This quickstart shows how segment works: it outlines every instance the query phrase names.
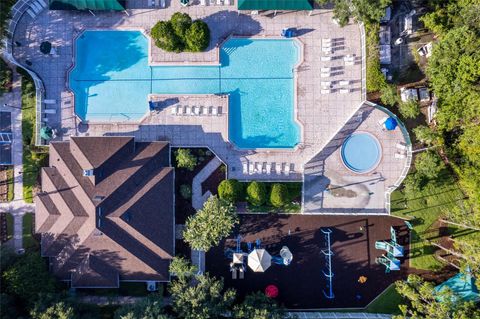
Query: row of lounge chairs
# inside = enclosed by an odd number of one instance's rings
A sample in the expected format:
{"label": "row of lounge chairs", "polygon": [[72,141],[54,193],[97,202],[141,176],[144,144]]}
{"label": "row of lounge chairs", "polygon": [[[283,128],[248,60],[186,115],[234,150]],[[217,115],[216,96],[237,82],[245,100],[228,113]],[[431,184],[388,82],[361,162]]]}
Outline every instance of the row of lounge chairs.
{"label": "row of lounge chairs", "polygon": [[187,115],[198,116],[218,116],[222,115],[222,107],[208,106],[209,107],[201,106],[189,106],[187,105],[183,106],[179,105],[177,106],[173,106],[171,109],[171,114],[174,115],[184,115],[189,116]]}
{"label": "row of lounge chairs", "polygon": [[231,0],[200,0],[200,5],[204,6],[211,5],[209,6],[218,5],[218,6],[225,5],[232,5],[232,4]]}
{"label": "row of lounge chairs", "polygon": [[165,0],[149,0],[148,3],[150,7],[156,7],[165,8],[166,6]]}
{"label": "row of lounge chairs", "polygon": [[[342,80],[337,82],[327,81],[321,81],[321,94],[327,94],[332,93],[335,91],[337,91],[343,94],[351,92],[351,88],[346,87],[352,83],[348,80]],[[334,82],[335,84],[336,85],[340,87],[336,89],[334,87]]]}
{"label": "row of lounge chairs", "polygon": [[292,168],[293,164],[287,163],[282,163],[276,162],[278,163],[262,162],[242,162],[243,170],[243,174],[246,175],[261,174],[265,174],[269,175],[273,172],[278,175],[283,174],[287,176],[294,170]]}
{"label": "row of lounge chairs", "polygon": [[38,14],[45,9],[49,8],[46,0],[38,0],[36,1],[31,1],[29,5],[29,7],[26,11],[29,16],[34,19],[35,19]]}

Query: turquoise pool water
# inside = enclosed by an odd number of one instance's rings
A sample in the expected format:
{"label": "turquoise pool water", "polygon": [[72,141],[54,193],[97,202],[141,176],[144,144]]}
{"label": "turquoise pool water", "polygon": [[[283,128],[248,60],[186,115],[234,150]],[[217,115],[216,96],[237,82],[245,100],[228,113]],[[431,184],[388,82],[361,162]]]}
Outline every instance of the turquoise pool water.
{"label": "turquoise pool water", "polygon": [[359,173],[365,173],[375,168],[378,164],[381,154],[381,148],[377,139],[372,135],[368,133],[354,133],[344,141],[341,151],[343,161],[346,166],[353,171]]}
{"label": "turquoise pool water", "polygon": [[293,148],[300,140],[300,128],[294,120],[294,90],[293,69],[298,60],[299,52],[295,42],[287,39],[254,39],[232,38],[223,45],[220,52],[221,66],[148,66],[148,41],[140,31],[86,31],[76,41],[76,64],[69,77],[69,84],[75,95],[75,110],[77,115],[84,120],[105,121],[119,121],[140,119],[148,110],[147,95],[151,93],[162,94],[211,94],[230,93],[229,126],[229,138],[240,148],[248,149],[257,148]]}

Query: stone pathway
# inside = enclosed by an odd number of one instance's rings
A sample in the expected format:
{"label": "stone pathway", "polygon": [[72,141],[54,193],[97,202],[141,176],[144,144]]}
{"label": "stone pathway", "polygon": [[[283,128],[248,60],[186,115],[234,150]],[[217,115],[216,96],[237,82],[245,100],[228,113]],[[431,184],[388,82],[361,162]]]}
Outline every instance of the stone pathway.
{"label": "stone pathway", "polygon": [[202,194],[202,189],[201,184],[219,167],[222,163],[216,156],[194,177],[192,184],[192,206],[197,210],[202,208],[204,203],[208,197],[212,194],[209,192],[204,193],[206,194]]}
{"label": "stone pathway", "polygon": [[[29,212],[34,213],[35,209],[34,204],[26,203],[23,198],[23,152],[22,129],[21,94],[21,78],[19,74],[14,72],[12,92],[3,95],[1,103],[3,111],[11,111],[13,140],[12,147],[12,156],[14,168],[14,200],[10,202],[0,204],[0,212],[10,212],[14,219],[14,225],[13,246],[16,251],[23,248],[23,216]],[[3,107],[4,103],[8,106]]]}

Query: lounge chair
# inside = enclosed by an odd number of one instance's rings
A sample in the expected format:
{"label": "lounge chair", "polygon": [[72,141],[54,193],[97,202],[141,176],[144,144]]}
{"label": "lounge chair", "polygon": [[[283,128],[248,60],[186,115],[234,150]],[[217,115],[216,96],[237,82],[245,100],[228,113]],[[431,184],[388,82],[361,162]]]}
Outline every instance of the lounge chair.
{"label": "lounge chair", "polygon": [[202,115],[208,115],[209,113],[209,108],[204,106],[202,108]]}
{"label": "lounge chair", "polygon": [[243,172],[244,175],[248,174],[248,163],[246,162],[242,162]]}
{"label": "lounge chair", "polygon": [[252,175],[254,172],[254,164],[251,162],[248,163],[249,172],[248,170],[249,175]]}
{"label": "lounge chair", "polygon": [[321,70],[322,73],[329,73],[331,72],[331,68],[329,67],[322,67]]}
{"label": "lounge chair", "polygon": [[287,177],[290,173],[290,164],[288,163],[284,163],[284,173]]}
{"label": "lounge chair", "polygon": [[200,107],[196,106],[194,108],[194,114],[196,115],[200,115]]}
{"label": "lounge chair", "polygon": [[30,5],[30,7],[36,14],[40,13],[42,9],[41,6],[34,2],[33,1]]}
{"label": "lounge chair", "polygon": [[221,6],[222,4],[222,0],[217,0],[217,5]]}
{"label": "lounge chair", "polygon": [[56,114],[56,109],[44,109],[43,112],[45,114]]}
{"label": "lounge chair", "polygon": [[280,163],[276,163],[275,168],[276,174],[280,175],[282,170],[282,165]]}
{"label": "lounge chair", "polygon": [[166,3],[165,0],[160,0],[160,6],[161,8],[165,8],[166,7]]}
{"label": "lounge chair", "polygon": [[267,163],[266,166],[266,174],[269,175],[271,174],[271,170],[272,168],[271,163]]}
{"label": "lounge chair", "polygon": [[177,115],[178,112],[177,107],[178,106],[173,106],[171,109],[171,115]]}
{"label": "lounge chair", "polygon": [[55,104],[57,103],[56,100],[52,99],[44,99],[43,102],[45,104]]}
{"label": "lounge chair", "polygon": [[231,5],[231,4],[230,0],[224,0],[224,5],[229,5],[227,6]]}
{"label": "lounge chair", "polygon": [[330,77],[330,73],[321,73],[321,78],[325,78]]}
{"label": "lounge chair", "polygon": [[212,107],[212,113],[210,113],[214,116],[217,116],[218,114],[218,109],[216,107]]}
{"label": "lounge chair", "polygon": [[234,268],[231,268],[232,275],[232,279],[237,279],[237,269],[233,267]]}
{"label": "lounge chair", "polygon": [[324,62],[330,61],[332,60],[332,56],[328,55],[326,56],[321,56],[321,61]]}
{"label": "lounge chair", "polygon": [[396,149],[397,148],[401,150],[406,150],[407,148],[406,144],[402,142],[398,142],[396,145]]}
{"label": "lounge chair", "polygon": [[388,248],[389,248],[387,243],[383,241],[376,241],[375,244],[375,248],[381,250],[388,250]]}
{"label": "lounge chair", "polygon": [[378,121],[378,125],[383,127],[383,126],[385,122],[388,118],[389,117],[384,117]]}
{"label": "lounge chair", "polygon": [[258,162],[256,162],[255,165],[255,172],[259,174],[262,173],[262,163]]}
{"label": "lounge chair", "polygon": [[220,106],[218,107],[217,108],[217,113],[219,116],[222,115],[222,107]]}
{"label": "lounge chair", "polygon": [[192,115],[191,108],[188,106],[186,106],[185,109],[185,115]]}
{"label": "lounge chair", "polygon": [[405,155],[407,154],[403,153],[396,152],[394,156],[396,159],[403,159],[407,156]]}
{"label": "lounge chair", "polygon": [[200,5],[202,6],[206,6],[206,0],[200,0]]}
{"label": "lounge chair", "polygon": [[345,94],[350,92],[350,89],[343,88],[338,91],[342,94]]}
{"label": "lounge chair", "polygon": [[330,81],[321,81],[321,86],[324,87],[330,87],[332,84],[332,82]]}
{"label": "lounge chair", "polygon": [[239,271],[239,279],[244,279],[244,272],[243,268],[240,268]]}
{"label": "lounge chair", "polygon": [[38,2],[43,6],[41,7],[46,8],[48,5],[45,0],[38,0]]}
{"label": "lounge chair", "polygon": [[35,19],[36,18],[36,14],[30,9],[27,9],[27,13],[29,14],[31,18]]}
{"label": "lounge chair", "polygon": [[340,82],[339,80],[339,85],[344,86],[349,85],[350,83],[350,81],[348,80],[341,80]]}
{"label": "lounge chair", "polygon": [[327,94],[331,93],[331,90],[329,89],[321,89],[320,93],[323,94]]}

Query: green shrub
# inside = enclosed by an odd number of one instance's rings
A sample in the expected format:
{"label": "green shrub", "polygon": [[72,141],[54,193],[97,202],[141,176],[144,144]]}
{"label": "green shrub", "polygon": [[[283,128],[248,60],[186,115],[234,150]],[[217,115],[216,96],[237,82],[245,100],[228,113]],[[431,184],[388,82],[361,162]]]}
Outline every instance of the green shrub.
{"label": "green shrub", "polygon": [[180,184],[180,192],[181,196],[185,199],[190,199],[192,195],[192,190],[191,186],[186,184],[182,184],[181,186]]}
{"label": "green shrub", "polygon": [[277,183],[273,184],[270,196],[270,201],[272,205],[273,206],[278,208],[284,206],[288,203],[288,189],[286,185],[284,184]]}
{"label": "green shrub", "polygon": [[0,96],[4,93],[9,92],[11,88],[12,80],[12,71],[2,58],[0,58]]}
{"label": "green shrub", "polygon": [[380,98],[383,104],[387,106],[393,106],[398,103],[398,97],[397,90],[395,85],[390,85],[386,84],[388,85],[383,86],[380,90],[381,97]]}
{"label": "green shrub", "polygon": [[196,20],[191,24],[190,28],[186,31],[185,38],[186,44],[189,51],[195,52],[199,52],[204,51],[208,47],[210,40],[210,31],[207,24],[200,20]]}
{"label": "green shrub", "polygon": [[415,165],[416,173],[429,179],[436,179],[439,175],[442,170],[446,168],[445,163],[441,159],[437,153],[433,151],[428,151],[420,154],[415,158]]}
{"label": "green shrub", "polygon": [[151,30],[151,36],[156,46],[166,51],[171,52],[182,52],[184,49],[184,44],[182,40],[176,33],[170,21],[159,21]]}
{"label": "green shrub", "polygon": [[198,52],[205,50],[208,46],[210,41],[210,31],[207,24],[205,22],[198,20],[192,22],[191,18],[188,14],[178,12],[173,14],[169,21],[160,21],[155,24],[150,33],[153,40],[156,46],[168,52],[181,52],[185,51]]}
{"label": "green shrub", "polygon": [[242,199],[243,195],[243,188],[241,183],[234,179],[227,179],[229,180],[224,180],[219,184],[218,189],[218,194],[221,199],[231,202],[236,202]]}
{"label": "green shrub", "polygon": [[399,111],[403,117],[408,118],[416,118],[420,113],[420,106],[418,102],[410,98],[407,102],[403,102],[399,104]]}
{"label": "green shrub", "polygon": [[266,187],[264,183],[256,182],[258,181],[253,181],[248,185],[247,190],[247,199],[249,203],[255,206],[259,206],[263,205],[266,201],[267,200],[267,196]]}
{"label": "green shrub", "polygon": [[179,168],[185,168],[191,171],[195,170],[194,169],[197,164],[197,158],[192,154],[190,149],[179,149],[175,152],[176,156],[177,166]]}

